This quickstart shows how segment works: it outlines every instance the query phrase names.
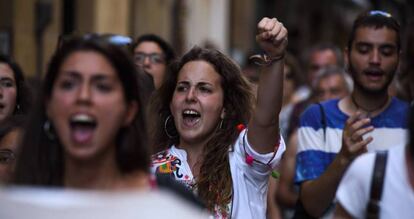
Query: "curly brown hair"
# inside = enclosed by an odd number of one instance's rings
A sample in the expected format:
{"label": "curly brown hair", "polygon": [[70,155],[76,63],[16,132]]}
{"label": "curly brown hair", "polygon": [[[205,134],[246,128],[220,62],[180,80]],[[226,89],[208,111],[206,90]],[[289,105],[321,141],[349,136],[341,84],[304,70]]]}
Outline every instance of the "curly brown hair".
{"label": "curly brown hair", "polygon": [[168,135],[165,131],[165,123],[167,119],[171,114],[169,106],[172,100],[173,94],[176,86],[178,75],[182,67],[188,62],[202,60],[210,63],[221,77],[221,84],[224,94],[224,99],[223,106],[226,111],[226,115],[220,128],[216,129],[204,147],[199,174],[197,178],[196,185],[197,190],[200,197],[205,203],[208,209],[212,211],[217,205],[222,211],[230,201],[232,196],[232,184],[228,154],[238,137],[239,132],[236,128],[238,124],[247,124],[251,116],[254,97],[249,82],[242,76],[240,67],[228,57],[222,53],[216,50],[194,47],[179,60],[172,64],[171,68],[171,72],[167,73],[165,81],[152,100],[150,111],[154,117],[152,121],[156,121],[151,129],[152,145],[156,151],[161,151],[166,149],[172,145],[179,145],[179,135],[176,130],[172,121],[170,127],[168,127]]}

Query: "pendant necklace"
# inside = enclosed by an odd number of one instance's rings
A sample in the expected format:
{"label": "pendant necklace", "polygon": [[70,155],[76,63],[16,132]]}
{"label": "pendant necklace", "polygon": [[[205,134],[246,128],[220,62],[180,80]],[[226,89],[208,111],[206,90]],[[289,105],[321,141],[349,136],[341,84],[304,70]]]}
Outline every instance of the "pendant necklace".
{"label": "pendant necklace", "polygon": [[371,116],[373,113],[382,109],[386,106],[389,100],[390,99],[388,95],[384,102],[379,106],[374,108],[375,109],[367,109],[363,107],[360,106],[356,101],[353,95],[351,95],[351,100],[354,105],[357,109],[357,110],[361,110],[367,113],[367,117],[371,118]]}

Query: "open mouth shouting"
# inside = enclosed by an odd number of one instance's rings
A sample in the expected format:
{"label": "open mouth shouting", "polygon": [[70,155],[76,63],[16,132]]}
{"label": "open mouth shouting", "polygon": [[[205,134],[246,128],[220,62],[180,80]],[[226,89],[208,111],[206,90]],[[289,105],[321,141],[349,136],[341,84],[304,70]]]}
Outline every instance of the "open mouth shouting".
{"label": "open mouth shouting", "polygon": [[200,121],[201,115],[198,111],[191,109],[184,109],[182,113],[183,122],[184,126],[191,128],[191,127],[195,127],[199,122]]}
{"label": "open mouth shouting", "polygon": [[76,114],[70,118],[70,122],[71,137],[74,142],[79,144],[83,144],[90,143],[93,137],[94,132],[97,126],[97,123],[95,119],[91,116],[87,114]]}

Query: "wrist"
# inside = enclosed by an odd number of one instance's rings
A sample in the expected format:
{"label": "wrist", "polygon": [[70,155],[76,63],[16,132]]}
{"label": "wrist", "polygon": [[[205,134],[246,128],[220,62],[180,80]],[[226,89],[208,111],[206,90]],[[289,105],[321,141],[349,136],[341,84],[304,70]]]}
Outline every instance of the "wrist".
{"label": "wrist", "polygon": [[263,66],[267,66],[271,65],[276,62],[281,60],[284,59],[285,55],[285,53],[282,53],[282,54],[275,56],[265,55],[267,54],[259,55],[259,54],[249,57],[249,59],[253,61],[256,65]]}
{"label": "wrist", "polygon": [[351,159],[346,156],[345,156],[340,153],[337,156],[338,161],[341,166],[346,167],[350,164],[351,160]]}

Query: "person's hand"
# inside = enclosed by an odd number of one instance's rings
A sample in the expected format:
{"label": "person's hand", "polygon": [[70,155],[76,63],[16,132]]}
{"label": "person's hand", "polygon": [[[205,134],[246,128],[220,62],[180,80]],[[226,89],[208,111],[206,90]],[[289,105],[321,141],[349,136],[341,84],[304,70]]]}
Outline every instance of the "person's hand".
{"label": "person's hand", "polygon": [[371,136],[363,139],[363,135],[364,135],[374,130],[374,127],[370,125],[370,118],[361,118],[362,116],[360,112],[357,112],[353,115],[346,121],[343,133],[342,140],[342,146],[338,155],[345,159],[348,162],[353,160],[354,158],[367,151],[367,146],[373,139]]}
{"label": "person's hand", "polygon": [[265,52],[268,56],[272,57],[279,57],[283,55],[285,51],[286,47],[288,43],[288,32],[281,22],[280,22],[275,18],[270,19],[270,18],[265,17],[257,25],[258,29],[258,33],[256,36],[256,40],[259,45]]}

